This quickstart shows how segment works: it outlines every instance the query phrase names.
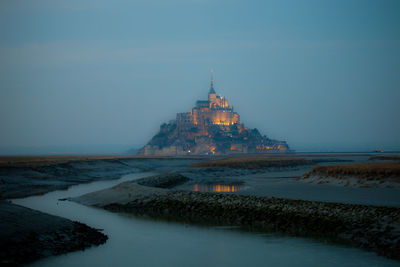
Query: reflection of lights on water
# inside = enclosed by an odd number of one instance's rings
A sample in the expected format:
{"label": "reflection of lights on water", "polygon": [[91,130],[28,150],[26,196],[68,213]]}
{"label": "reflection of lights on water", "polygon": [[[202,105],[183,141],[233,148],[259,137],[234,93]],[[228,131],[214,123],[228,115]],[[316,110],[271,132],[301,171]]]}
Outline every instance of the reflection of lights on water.
{"label": "reflection of lights on water", "polygon": [[202,185],[197,184],[193,185],[193,191],[206,192],[235,192],[240,190],[241,186],[239,185],[223,185],[219,184],[213,185]]}

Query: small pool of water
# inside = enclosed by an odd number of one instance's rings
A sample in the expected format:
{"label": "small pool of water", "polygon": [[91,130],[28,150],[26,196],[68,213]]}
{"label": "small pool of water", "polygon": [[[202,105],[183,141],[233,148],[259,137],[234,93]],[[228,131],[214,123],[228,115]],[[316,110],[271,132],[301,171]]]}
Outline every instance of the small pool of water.
{"label": "small pool of water", "polygon": [[241,184],[194,184],[192,187],[192,191],[201,192],[236,192],[240,190],[244,186]]}
{"label": "small pool of water", "polygon": [[328,267],[347,266],[399,266],[398,262],[359,249],[327,244],[315,240],[267,234],[244,232],[222,227],[202,227],[178,223],[151,220],[140,218],[127,214],[109,212],[105,210],[81,205],[70,201],[58,201],[58,199],[77,196],[113,186],[121,182],[141,178],[151,173],[139,173],[125,176],[118,180],[94,182],[90,184],[83,184],[70,187],[68,190],[51,192],[41,196],[36,196],[13,200],[14,203],[51,214],[82,222],[99,229],[104,229],[104,233],[108,235],[109,239],[104,245],[62,255],[46,258],[33,263],[32,266],[116,266],[164,266],[169,267],[190,266],[197,267],[228,266],[232,267],[239,266],[324,266]]}

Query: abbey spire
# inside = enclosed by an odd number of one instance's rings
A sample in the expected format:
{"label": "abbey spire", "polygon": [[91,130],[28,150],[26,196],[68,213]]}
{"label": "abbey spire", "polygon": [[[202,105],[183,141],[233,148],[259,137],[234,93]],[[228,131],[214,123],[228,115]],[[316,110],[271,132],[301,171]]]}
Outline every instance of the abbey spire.
{"label": "abbey spire", "polygon": [[213,74],[214,70],[212,69],[210,70],[211,74],[210,86],[209,95],[212,94],[216,94],[215,90],[214,89],[214,81]]}

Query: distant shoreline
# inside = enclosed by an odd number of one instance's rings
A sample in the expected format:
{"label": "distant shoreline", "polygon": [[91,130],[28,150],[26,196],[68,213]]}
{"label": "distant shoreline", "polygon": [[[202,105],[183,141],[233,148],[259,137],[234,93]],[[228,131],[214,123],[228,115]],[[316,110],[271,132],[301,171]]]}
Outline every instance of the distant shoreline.
{"label": "distant shoreline", "polygon": [[118,159],[149,159],[172,159],[176,158],[183,159],[208,159],[232,157],[245,157],[250,156],[255,157],[260,156],[283,157],[293,156],[294,155],[299,157],[304,156],[329,156],[333,155],[338,156],[348,156],[357,155],[361,156],[393,154],[400,154],[400,151],[391,151],[378,153],[374,152],[357,151],[351,152],[306,152],[296,151],[298,152],[276,153],[262,153],[250,154],[234,154],[215,156],[201,155],[179,156],[155,156],[133,155],[85,155],[81,154],[75,155],[65,155],[61,154],[57,155],[0,155],[0,166],[2,166],[19,162],[58,163],[72,161],[86,161],[95,160]]}

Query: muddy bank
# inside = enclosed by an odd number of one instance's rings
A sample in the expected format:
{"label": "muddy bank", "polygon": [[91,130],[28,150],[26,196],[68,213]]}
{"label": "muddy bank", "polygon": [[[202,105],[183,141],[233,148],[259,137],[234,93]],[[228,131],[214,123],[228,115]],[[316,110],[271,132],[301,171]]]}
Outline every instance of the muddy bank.
{"label": "muddy bank", "polygon": [[5,266],[16,266],[34,261],[40,258],[51,256],[84,249],[94,245],[99,245],[105,243],[108,237],[102,233],[81,223],[68,220],[60,217],[54,216],[13,204],[4,201],[0,201],[0,265]]}
{"label": "muddy bank", "polygon": [[112,188],[84,195],[73,200],[83,204],[97,206],[108,210],[120,212],[120,211],[157,218],[195,223],[218,225],[234,225],[264,231],[275,231],[300,236],[321,238],[362,248],[393,259],[400,259],[400,209],[396,208],[308,201],[226,194],[180,191],[142,186],[134,182],[126,182]]}
{"label": "muddy bank", "polygon": [[0,166],[0,197],[5,198],[15,198],[24,197],[32,195],[42,194],[56,190],[65,189],[72,185],[83,183],[87,183],[95,180],[118,179],[121,175],[139,171],[136,169],[128,166],[119,160],[113,159],[108,159],[104,160],[89,160],[44,164],[19,165]]}
{"label": "muddy bank", "polygon": [[299,180],[309,183],[313,183],[322,184],[327,183],[346,186],[371,187],[379,187],[400,188],[400,162],[372,162],[368,163],[348,164],[321,166],[315,166],[308,172],[303,175]]}
{"label": "muddy bank", "polygon": [[183,175],[178,173],[164,173],[166,174],[162,174],[144,178],[136,180],[136,182],[140,185],[153,187],[164,188],[171,188],[185,183],[189,181],[190,179]]}
{"label": "muddy bank", "polygon": [[297,181],[305,182],[311,184],[327,184],[347,187],[370,188],[396,188],[396,189],[400,188],[400,179],[396,177],[390,177],[382,179],[370,178],[365,178],[356,176],[346,175],[337,176],[315,175],[311,174],[300,178],[296,178]]}
{"label": "muddy bank", "polygon": [[26,157],[4,158],[0,159],[0,199],[13,198],[19,198],[34,195],[44,194],[51,191],[65,189],[72,185],[83,183],[88,183],[93,181],[117,179],[126,174],[144,171],[151,171],[164,172],[173,169],[178,169],[200,161],[200,159],[188,158],[138,158],[92,157]]}

